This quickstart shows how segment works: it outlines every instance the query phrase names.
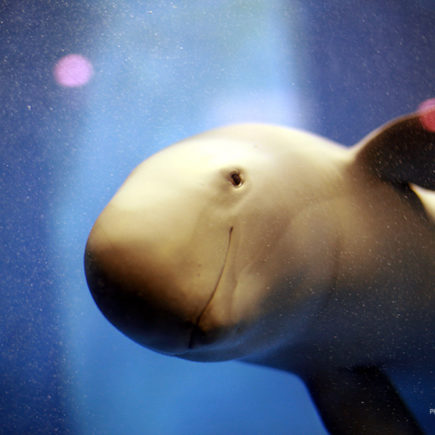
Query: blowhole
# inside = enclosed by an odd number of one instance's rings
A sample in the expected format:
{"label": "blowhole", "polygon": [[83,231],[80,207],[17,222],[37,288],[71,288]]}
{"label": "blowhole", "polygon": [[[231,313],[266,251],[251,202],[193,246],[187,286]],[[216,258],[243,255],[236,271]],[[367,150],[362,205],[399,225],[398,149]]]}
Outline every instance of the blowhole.
{"label": "blowhole", "polygon": [[230,180],[234,187],[240,187],[243,183],[243,181],[240,171],[232,171],[230,174]]}

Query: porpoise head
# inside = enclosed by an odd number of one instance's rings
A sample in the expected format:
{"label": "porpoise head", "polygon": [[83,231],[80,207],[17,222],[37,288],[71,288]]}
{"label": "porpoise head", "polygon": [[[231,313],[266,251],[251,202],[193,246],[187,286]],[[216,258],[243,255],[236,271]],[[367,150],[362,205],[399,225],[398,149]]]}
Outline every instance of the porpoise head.
{"label": "porpoise head", "polygon": [[[88,284],[96,303],[108,320],[133,340],[156,351],[196,360],[220,360],[241,357],[264,346],[271,347],[273,340],[289,342],[291,333],[304,326],[301,314],[317,307],[313,300],[331,276],[332,256],[327,255],[334,232],[327,228],[325,216],[317,214],[310,205],[318,203],[312,197],[319,189],[303,189],[304,184],[324,185],[325,180],[307,176],[307,165],[322,164],[323,158],[314,145],[320,138],[306,134],[272,126],[244,125],[217,129],[176,144],[147,159],[135,169],[99,216],[89,236],[85,256],[85,267]],[[301,141],[314,151],[303,154],[318,154],[317,158],[300,158],[297,152]],[[289,185],[289,171],[294,179],[305,180],[297,185]],[[324,234],[307,230],[310,226],[324,228]],[[316,225],[312,220],[323,220],[322,225]],[[294,148],[289,143],[289,136],[296,143]],[[309,171],[314,174],[326,171]],[[309,308],[304,307],[309,298]]]}

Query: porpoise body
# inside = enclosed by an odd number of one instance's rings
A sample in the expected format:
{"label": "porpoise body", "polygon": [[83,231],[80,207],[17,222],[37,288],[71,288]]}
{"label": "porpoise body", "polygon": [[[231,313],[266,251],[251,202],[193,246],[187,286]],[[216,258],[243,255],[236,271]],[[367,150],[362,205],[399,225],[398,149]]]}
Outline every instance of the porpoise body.
{"label": "porpoise body", "polygon": [[435,133],[424,127],[418,114],[397,119],[375,131],[350,149],[309,133],[271,125],[247,124],[218,128],[180,142],[153,155],[135,169],[99,216],[90,234],[85,253],[86,278],[93,297],[106,318],[133,340],[158,352],[196,361],[240,360],[293,372],[304,380],[330,433],[422,433],[383,370],[392,367],[409,369],[435,367],[434,293],[435,259]]}

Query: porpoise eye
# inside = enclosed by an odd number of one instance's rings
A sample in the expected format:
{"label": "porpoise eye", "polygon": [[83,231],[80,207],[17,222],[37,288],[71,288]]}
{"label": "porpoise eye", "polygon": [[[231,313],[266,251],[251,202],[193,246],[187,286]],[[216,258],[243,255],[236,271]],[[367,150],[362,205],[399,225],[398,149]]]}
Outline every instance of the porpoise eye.
{"label": "porpoise eye", "polygon": [[230,179],[233,185],[237,187],[241,186],[243,183],[242,176],[241,178],[240,172],[236,171],[232,171],[230,174]]}

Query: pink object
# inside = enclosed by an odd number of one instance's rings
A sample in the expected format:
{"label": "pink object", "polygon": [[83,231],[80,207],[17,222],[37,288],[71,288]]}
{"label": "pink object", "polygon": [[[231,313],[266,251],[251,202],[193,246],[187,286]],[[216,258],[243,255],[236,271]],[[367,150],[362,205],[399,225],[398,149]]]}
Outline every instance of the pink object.
{"label": "pink object", "polygon": [[431,132],[435,132],[435,97],[427,100],[420,104],[418,111],[420,117],[420,121],[424,128]]}
{"label": "pink object", "polygon": [[56,82],[62,86],[69,87],[79,87],[84,85],[89,82],[93,74],[93,67],[90,61],[85,57],[79,54],[70,54],[61,58],[55,65],[53,72]]}

